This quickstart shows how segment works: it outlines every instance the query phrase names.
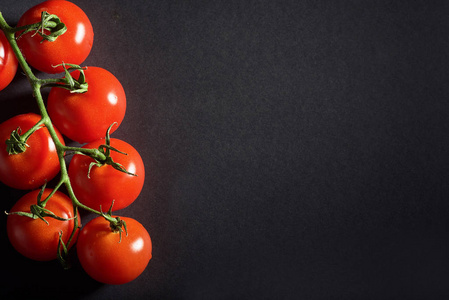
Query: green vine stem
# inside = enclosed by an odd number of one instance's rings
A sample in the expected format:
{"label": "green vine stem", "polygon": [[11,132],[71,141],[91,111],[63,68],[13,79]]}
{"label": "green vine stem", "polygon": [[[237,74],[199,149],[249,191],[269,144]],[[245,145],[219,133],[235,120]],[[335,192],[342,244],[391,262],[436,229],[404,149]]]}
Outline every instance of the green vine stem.
{"label": "green vine stem", "polygon": [[[96,162],[103,163],[110,161],[105,152],[98,149],[93,149],[65,146],[59,139],[46,109],[40,88],[57,86],[62,88],[66,88],[78,93],[87,91],[87,83],[84,82],[84,75],[80,67],[67,64],[74,69],[80,70],[81,75],[78,84],[73,84],[73,78],[70,78],[69,73],[66,68],[66,73],[64,78],[54,79],[41,79],[37,78],[23,56],[17,44],[15,34],[22,30],[26,30],[30,31],[35,30],[38,26],[34,24],[24,27],[16,28],[9,26],[0,11],[0,28],[4,33],[14,52],[17,59],[31,86],[34,98],[35,98],[42,119],[31,129],[19,136],[26,145],[26,139],[36,130],[44,126],[47,128],[57,150],[60,167],[60,178],[53,192],[42,201],[38,200],[38,205],[43,208],[54,192],[63,185],[66,187],[68,195],[72,201],[76,220],[76,225],[67,244],[69,244],[80,226],[78,219],[78,208],[80,208],[103,217],[110,222],[112,228],[119,228],[127,226],[118,217],[114,218],[111,214],[111,209],[106,213],[96,210],[81,203],[77,198],[72,188],[65,160],[65,153],[77,153],[86,155],[92,157]],[[66,31],[60,29],[58,24],[59,35]],[[51,40],[44,38],[44,42],[51,42]],[[52,20],[58,17],[51,15]]]}

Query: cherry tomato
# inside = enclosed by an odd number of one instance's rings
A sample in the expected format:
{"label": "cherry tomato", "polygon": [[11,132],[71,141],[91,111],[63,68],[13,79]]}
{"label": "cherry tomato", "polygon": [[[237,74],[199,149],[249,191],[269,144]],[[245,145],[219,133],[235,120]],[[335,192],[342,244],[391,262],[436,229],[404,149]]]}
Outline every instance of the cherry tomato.
{"label": "cherry tomato", "polygon": [[[110,165],[104,165],[100,167],[94,166],[90,171],[90,175],[88,178],[89,166],[94,160],[86,155],[74,155],[70,163],[68,172],[74,193],[80,202],[88,206],[97,210],[107,211],[114,200],[113,211],[121,209],[128,206],[137,198],[141,191],[144,183],[145,175],[145,168],[141,157],[135,148],[122,140],[111,138],[110,145],[115,148],[128,154],[126,155],[113,151],[112,150],[110,155],[114,161],[120,164],[129,172],[138,175],[136,176],[130,175],[115,169]],[[98,148],[100,145],[105,144],[105,140],[102,139],[85,145],[83,148]]]}
{"label": "cherry tomato", "polygon": [[[60,232],[62,232],[62,240],[66,245],[75,226],[72,201],[66,195],[58,191],[49,199],[45,207],[57,216],[69,220],[63,221],[50,217],[44,217],[48,224],[39,218],[33,219],[28,217],[11,214],[13,212],[30,212],[30,206],[37,203],[37,198],[40,190],[34,190],[24,195],[12,208],[7,218],[7,235],[13,247],[21,254],[31,259],[39,261],[49,261],[57,258],[58,245]],[[41,197],[43,201],[50,193],[52,189],[46,189]],[[68,248],[73,246],[76,236],[72,240]]]}
{"label": "cherry tomato", "polygon": [[138,277],[144,270],[148,264],[152,256],[152,245],[150,236],[145,228],[139,222],[134,219],[126,217],[120,217],[127,224],[127,234],[123,231],[120,238],[120,234],[111,230],[109,222],[102,217],[97,217],[85,225],[80,232],[77,243],[77,254],[81,265],[88,275],[100,282],[108,284],[123,284],[131,281]]}
{"label": "cherry tomato", "polygon": [[11,83],[16,73],[18,66],[18,62],[12,48],[7,40],[6,36],[4,34],[0,29],[0,90],[2,90]]}
{"label": "cherry tomato", "polygon": [[[115,122],[118,124],[109,132],[111,133],[115,131],[121,123],[125,115],[126,107],[126,98],[124,90],[122,86],[115,76],[105,69],[97,67],[89,67],[84,71],[88,85],[88,91],[82,94],[72,93],[68,90],[56,87],[52,88],[48,97],[48,112],[53,122],[60,130],[62,134],[75,141],[82,143],[87,143],[104,137],[109,126]],[[80,72],[74,71],[72,76],[77,79]]]}
{"label": "cherry tomato", "polygon": [[80,64],[88,57],[92,47],[94,35],[91,23],[84,11],[76,5],[68,1],[56,0],[50,0],[41,3],[31,8],[23,14],[18,23],[17,27],[37,23],[41,21],[41,12],[46,11],[50,14],[57,15],[60,19],[67,27],[67,31],[52,42],[46,41],[42,42],[42,37],[34,32],[30,32],[23,35],[17,40],[19,46],[28,63],[35,68],[46,73],[58,73],[63,72],[62,66],[52,67],[63,63]]}
{"label": "cherry tomato", "polygon": [[[52,179],[59,173],[60,169],[59,161],[55,145],[49,133],[47,128],[43,127],[36,131],[28,138],[27,143],[28,146],[24,152],[17,154],[8,155],[5,142],[0,148],[0,181],[9,186],[16,189],[34,189],[41,186]],[[11,132],[19,127],[23,133],[35,125],[41,118],[38,114],[31,113],[16,116],[0,124],[0,141],[5,141],[10,138]],[[64,144],[62,135],[55,129],[60,141]]]}

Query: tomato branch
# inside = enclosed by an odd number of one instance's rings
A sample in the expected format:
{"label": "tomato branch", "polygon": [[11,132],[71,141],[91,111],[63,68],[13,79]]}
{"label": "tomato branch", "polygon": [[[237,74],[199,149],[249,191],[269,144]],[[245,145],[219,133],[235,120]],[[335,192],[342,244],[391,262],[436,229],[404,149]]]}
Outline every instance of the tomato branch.
{"label": "tomato branch", "polygon": [[[10,241],[19,252],[32,259],[41,260],[58,259],[65,268],[69,266],[68,251],[76,241],[79,262],[89,275],[101,282],[115,284],[123,284],[138,277],[151,259],[152,244],[150,236],[144,227],[134,219],[112,215],[113,206],[119,210],[134,201],[139,194],[145,177],[143,162],[138,152],[130,145],[118,139],[110,139],[111,126],[121,124],[126,106],[126,96],[120,83],[109,71],[96,67],[85,68],[62,61],[67,60],[81,65],[92,48],[93,30],[89,20],[82,10],[68,1],[47,1],[25,12],[18,24],[36,23],[15,28],[8,25],[0,11],[0,28],[5,34],[0,33],[1,44],[5,45],[15,74],[18,63],[31,86],[40,116],[33,113],[21,115],[2,123],[2,134],[9,150],[0,152],[3,161],[12,162],[5,172],[0,172],[0,180],[10,186],[22,189],[34,189],[16,202],[8,215],[8,237],[18,234],[10,234],[10,230],[20,232],[20,237]],[[82,22],[86,39],[80,42],[76,33],[76,40],[65,45],[71,34],[62,35],[68,30],[62,20],[73,30]],[[86,224],[79,235],[81,224],[79,208],[99,216]],[[63,73],[62,78],[41,79],[36,77],[30,66],[46,73]],[[123,171],[117,180],[120,184],[104,184],[104,179],[109,180],[109,172]],[[82,147],[66,146],[62,135],[75,141],[89,144]],[[53,105],[72,103],[72,98],[76,107],[69,107],[66,114],[58,115],[61,110]],[[59,180],[53,189],[47,189],[47,182],[53,179],[60,170]],[[45,105],[41,90],[48,87],[52,88]],[[70,179],[65,157],[70,154],[75,154],[70,165]],[[80,54],[66,56],[74,47],[83,48]],[[103,264],[105,254],[114,266],[114,272],[109,272],[109,263]],[[88,93],[87,73],[92,90],[102,90],[99,96],[97,92]],[[47,173],[36,175],[35,171],[40,171],[44,160]],[[83,193],[85,187],[94,186],[95,193]],[[59,234],[57,249],[47,241],[55,242],[55,234]],[[109,228],[102,226],[99,231],[96,224],[109,223]],[[43,220],[48,226],[39,221],[30,221],[23,217]],[[59,38],[63,43],[48,44]],[[63,194],[59,190],[63,185],[67,189]],[[91,255],[99,252],[101,260]],[[95,127],[88,121],[96,118]],[[51,136],[54,146],[47,145]],[[102,212],[105,206],[110,206],[108,212]],[[43,10],[53,11],[61,17],[49,13]],[[110,125],[103,140],[103,131]],[[71,93],[85,93],[74,97]],[[74,126],[74,136],[69,127]],[[101,272],[106,272],[107,276],[103,278]],[[24,184],[15,186],[16,181]],[[101,105],[95,105],[99,98]],[[89,260],[94,262],[91,269]],[[96,247],[102,251],[91,250]],[[34,190],[41,185],[41,190]],[[92,170],[92,178],[88,177]],[[38,17],[41,13],[40,23]]]}
{"label": "tomato branch", "polygon": [[[119,227],[124,224],[109,214],[104,213],[82,204],[77,198],[72,188],[65,160],[65,153],[69,152],[87,155],[98,161],[106,161],[108,157],[104,152],[97,149],[90,149],[66,146],[61,142],[52,123],[47,111],[40,88],[54,86],[71,89],[75,92],[83,92],[87,91],[87,83],[84,76],[83,68],[69,64],[63,64],[65,71],[65,78],[53,79],[41,79],[37,78],[28,64],[20,50],[16,41],[15,33],[25,28],[15,28],[8,25],[0,11],[0,28],[4,33],[14,52],[22,69],[30,84],[42,119],[31,129],[19,138],[26,141],[30,134],[43,125],[47,128],[57,150],[61,173],[59,182],[53,192],[54,193],[64,184],[72,201],[75,210],[81,208],[92,213],[102,216],[114,226]],[[76,81],[69,73],[74,70],[80,70],[80,75]],[[50,196],[39,203],[44,207]],[[69,69],[65,69],[65,65],[69,65]],[[41,30],[48,30],[47,26]],[[47,215],[52,216],[48,212]]]}

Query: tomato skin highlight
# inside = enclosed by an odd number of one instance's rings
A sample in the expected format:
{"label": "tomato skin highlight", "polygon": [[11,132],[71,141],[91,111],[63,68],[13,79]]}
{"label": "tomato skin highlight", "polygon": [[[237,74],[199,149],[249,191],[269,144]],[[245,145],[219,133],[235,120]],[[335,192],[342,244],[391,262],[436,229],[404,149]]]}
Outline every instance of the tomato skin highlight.
{"label": "tomato skin highlight", "polygon": [[[66,221],[62,221],[49,217],[43,217],[50,224],[48,225],[43,221],[13,214],[9,214],[7,218],[7,235],[13,247],[24,256],[37,261],[47,261],[57,259],[57,248],[59,240],[59,234],[62,230],[62,239],[66,244],[75,226],[73,210],[73,206],[70,198],[61,192],[57,191],[48,201],[45,208],[51,211],[57,216],[70,220]],[[30,212],[30,206],[37,203],[37,196],[41,190],[35,190],[26,194],[21,198],[16,203],[9,212]],[[42,200],[49,195],[52,189],[46,189],[42,196]],[[77,236],[75,236],[68,248],[72,247]]]}
{"label": "tomato skin highlight", "polygon": [[131,281],[138,277],[145,269],[149,262],[152,256],[152,242],[147,230],[137,220],[127,217],[119,217],[126,222],[128,235],[123,231],[120,238],[120,234],[116,232],[112,232],[108,221],[101,217],[97,217],[85,225],[80,232],[77,243],[77,253],[80,263],[87,274],[97,281],[108,284],[123,284]]}
{"label": "tomato skin highlight", "polygon": [[[89,179],[88,175],[89,167],[94,160],[87,156],[78,154],[74,155],[69,165],[68,174],[71,179],[72,188],[78,200],[82,203],[90,207],[100,211],[107,211],[114,200],[112,211],[115,211],[126,207],[133,203],[140,193],[143,187],[145,178],[145,168],[141,157],[135,148],[120,139],[110,138],[110,145],[115,148],[128,154],[125,155],[111,150],[111,156],[115,162],[119,163],[128,171],[138,176],[133,176],[114,169],[111,165],[106,165],[99,167],[95,166],[91,168]],[[85,145],[83,148],[96,148],[105,143],[105,139],[101,139]]]}
{"label": "tomato skin highlight", "polygon": [[[71,139],[80,143],[88,143],[104,137],[108,128],[111,124],[116,123],[111,129],[110,133],[113,133],[120,125],[125,116],[126,106],[126,97],[124,89],[118,79],[111,73],[103,68],[95,67],[86,67],[88,68],[84,71],[88,85],[88,91],[80,94],[74,93],[64,89],[55,87],[51,89],[48,98],[48,112],[54,124],[61,132],[64,135]],[[74,78],[78,78],[79,72],[75,71],[71,73]]]}
{"label": "tomato skin highlight", "polygon": [[[40,128],[31,135],[27,141],[28,146],[25,152],[18,154],[9,155],[6,149],[6,145],[5,141],[9,139],[12,131],[20,127],[23,133],[24,133],[42,119],[38,114],[31,113],[16,116],[0,124],[0,141],[4,141],[0,148],[0,181],[9,186],[16,189],[29,190],[37,188],[54,178],[58,174],[60,170],[59,160],[55,145],[46,127]],[[55,127],[55,130],[61,143],[64,144],[63,137]]]}
{"label": "tomato skin highlight", "polygon": [[16,57],[4,33],[0,29],[0,91],[7,87],[13,79],[17,71],[18,66],[18,62]]}
{"label": "tomato skin highlight", "polygon": [[18,45],[29,64],[38,70],[51,74],[63,72],[62,66],[52,67],[63,63],[68,63],[80,65],[88,56],[92,48],[94,35],[91,23],[84,11],[76,5],[68,1],[60,0],[49,0],[41,3],[31,8],[24,13],[16,26],[21,26],[33,24],[41,21],[41,13],[46,10],[48,13],[57,15],[60,19],[67,27],[67,31],[52,42],[45,41],[41,43],[42,37],[34,32],[30,32],[20,37],[17,41]]}

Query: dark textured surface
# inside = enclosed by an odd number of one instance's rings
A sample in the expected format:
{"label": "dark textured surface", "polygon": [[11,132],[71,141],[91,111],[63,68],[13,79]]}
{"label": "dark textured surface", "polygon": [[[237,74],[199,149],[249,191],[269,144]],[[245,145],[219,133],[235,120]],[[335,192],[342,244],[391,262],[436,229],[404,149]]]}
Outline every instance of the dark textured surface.
{"label": "dark textured surface", "polygon": [[[445,299],[449,297],[448,187],[449,169],[449,90],[448,86],[449,6],[443,1],[75,1],[91,19],[95,31],[94,49],[85,64],[103,67],[114,73],[124,86],[128,100],[127,114],[123,123],[113,136],[127,141],[140,151],[146,165],[148,176],[140,198],[120,214],[136,218],[148,228],[154,244],[153,258],[145,272],[133,282],[120,286],[101,285],[90,279],[75,261],[71,271],[62,271],[56,263],[38,263],[29,261],[16,254],[7,241],[5,230],[6,217],[2,215],[0,235],[4,257],[1,269],[7,278],[0,283],[1,293],[27,295],[34,291],[43,299],[61,298],[63,294],[82,299],[236,299]],[[18,74],[15,82],[0,94],[0,122],[20,112],[37,111],[23,74]],[[7,21],[14,25],[23,11],[39,1],[14,1],[0,6]],[[3,210],[8,210],[21,193],[0,185]]]}

